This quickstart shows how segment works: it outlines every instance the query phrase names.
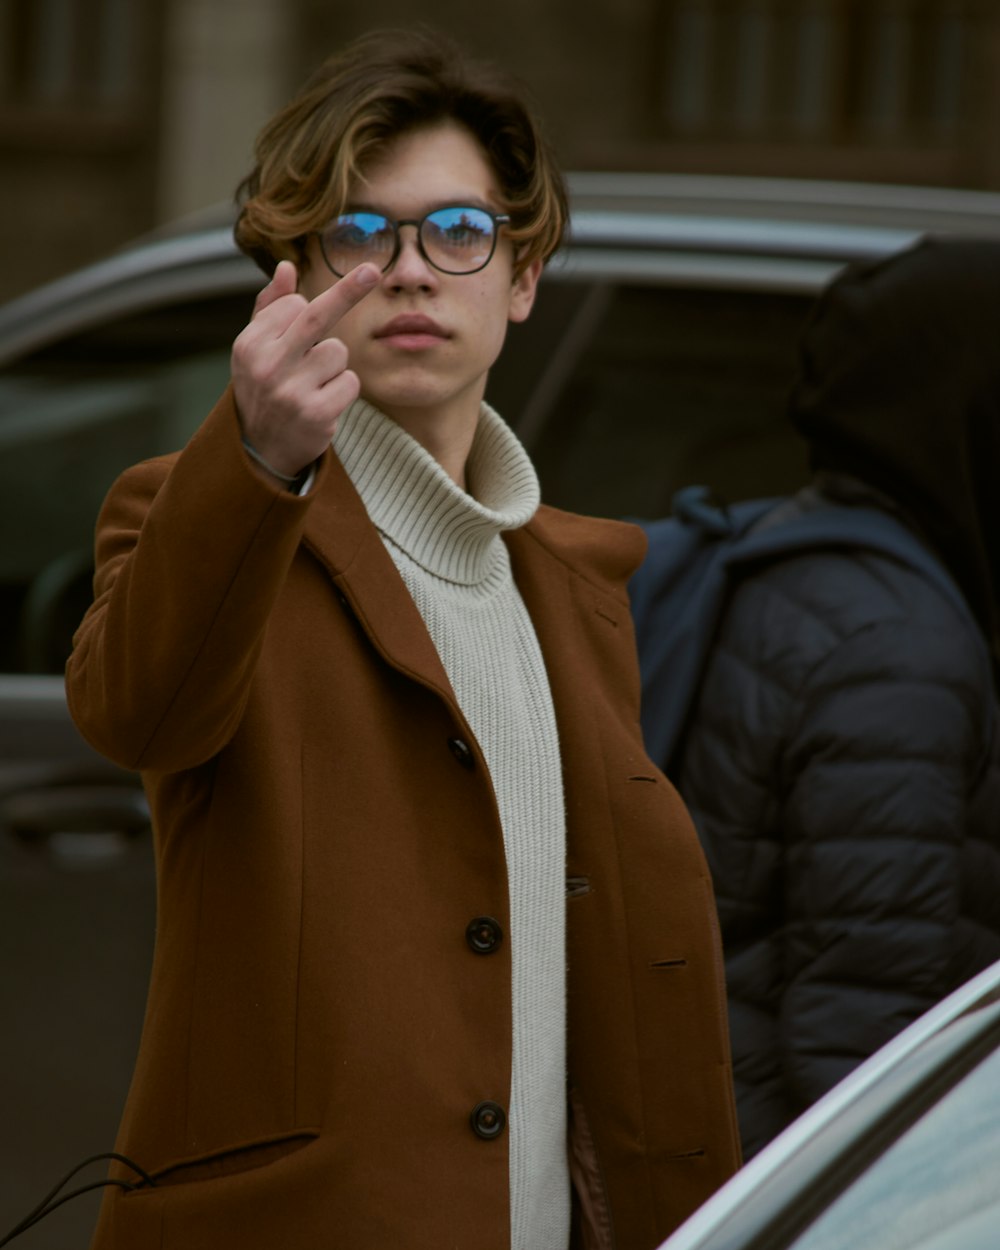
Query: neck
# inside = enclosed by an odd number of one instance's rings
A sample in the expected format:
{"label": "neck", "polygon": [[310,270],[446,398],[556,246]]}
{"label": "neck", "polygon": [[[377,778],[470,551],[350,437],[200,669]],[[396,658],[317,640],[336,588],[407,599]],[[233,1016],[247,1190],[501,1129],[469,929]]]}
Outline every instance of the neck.
{"label": "neck", "polygon": [[437,462],[460,489],[466,490],[466,468],[479,420],[481,394],[473,397],[465,396],[447,408],[406,407],[398,405],[386,406],[382,411],[419,443]]}

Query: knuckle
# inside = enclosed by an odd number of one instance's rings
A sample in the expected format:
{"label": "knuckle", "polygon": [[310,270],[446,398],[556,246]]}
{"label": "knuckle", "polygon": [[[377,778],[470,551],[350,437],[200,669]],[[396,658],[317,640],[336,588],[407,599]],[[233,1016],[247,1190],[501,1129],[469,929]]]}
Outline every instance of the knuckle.
{"label": "knuckle", "polygon": [[322,361],[326,365],[340,372],[346,364],[348,356],[348,350],[342,341],[336,338],[327,338],[319,341],[312,349]]}
{"label": "knuckle", "polygon": [[324,388],[324,399],[327,404],[335,408],[338,413],[354,401],[360,393],[360,382],[356,374],[349,370],[344,370]]}
{"label": "knuckle", "polygon": [[274,360],[263,356],[258,353],[247,357],[243,363],[243,371],[252,385],[263,392],[279,396],[284,379],[281,371]]}
{"label": "knuckle", "polygon": [[242,332],[234,341],[231,352],[231,363],[234,371],[246,372],[249,361],[251,357],[251,352],[247,341]]}
{"label": "knuckle", "polygon": [[299,314],[299,321],[304,333],[317,342],[324,340],[326,330],[329,324],[329,319],[321,308],[317,308],[314,303],[307,303]]}

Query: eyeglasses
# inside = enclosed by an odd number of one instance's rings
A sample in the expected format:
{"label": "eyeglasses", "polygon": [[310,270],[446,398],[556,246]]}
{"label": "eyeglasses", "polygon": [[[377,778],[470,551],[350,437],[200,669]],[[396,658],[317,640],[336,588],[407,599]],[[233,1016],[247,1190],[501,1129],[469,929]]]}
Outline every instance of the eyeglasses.
{"label": "eyeglasses", "polygon": [[465,275],[480,271],[490,262],[496,247],[499,226],[510,222],[509,216],[490,212],[479,207],[452,206],[435,209],[419,220],[392,221],[382,215],[370,212],[356,212],[339,215],[319,235],[320,248],[327,267],[340,278],[362,263],[372,262],[384,273],[394,264],[401,250],[400,231],[401,226],[416,226],[418,248],[424,259],[433,267],[446,274]]}

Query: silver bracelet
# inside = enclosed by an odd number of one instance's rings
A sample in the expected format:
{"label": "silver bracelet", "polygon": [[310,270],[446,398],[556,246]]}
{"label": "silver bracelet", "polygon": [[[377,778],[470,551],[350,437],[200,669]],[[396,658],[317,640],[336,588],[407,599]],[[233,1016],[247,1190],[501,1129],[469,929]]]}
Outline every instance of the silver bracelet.
{"label": "silver bracelet", "polygon": [[303,472],[293,476],[287,475],[277,470],[268,463],[245,438],[241,438],[242,444],[248,455],[271,475],[289,485],[298,484],[303,476]]}

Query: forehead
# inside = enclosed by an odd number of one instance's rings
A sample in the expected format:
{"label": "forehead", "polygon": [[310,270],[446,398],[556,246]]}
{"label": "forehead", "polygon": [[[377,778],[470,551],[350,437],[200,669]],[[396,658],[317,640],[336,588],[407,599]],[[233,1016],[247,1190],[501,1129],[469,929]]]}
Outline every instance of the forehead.
{"label": "forehead", "polygon": [[494,171],[483,149],[473,134],[458,122],[446,121],[434,125],[408,131],[391,141],[365,167],[360,177],[352,182],[349,195],[351,206],[403,212],[422,211],[447,203],[481,204],[488,207],[500,207],[500,192]]}

